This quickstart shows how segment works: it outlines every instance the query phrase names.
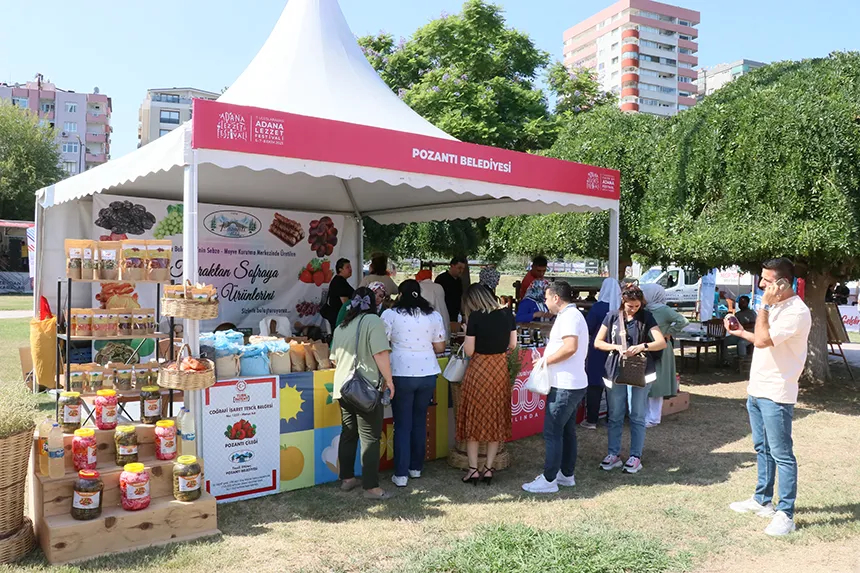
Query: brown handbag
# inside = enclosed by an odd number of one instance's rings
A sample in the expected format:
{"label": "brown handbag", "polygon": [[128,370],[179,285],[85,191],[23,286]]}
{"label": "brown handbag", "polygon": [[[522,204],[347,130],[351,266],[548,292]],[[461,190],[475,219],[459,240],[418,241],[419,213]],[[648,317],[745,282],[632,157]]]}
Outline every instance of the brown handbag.
{"label": "brown handbag", "polygon": [[[614,383],[638,387],[645,387],[646,383],[645,379],[647,362],[647,356],[643,353],[625,358],[622,354],[620,359],[618,376]],[[626,346],[627,337],[623,311],[619,311],[618,319],[619,321],[619,334],[621,338],[623,346]],[[639,334],[641,339],[644,324],[640,324]]]}

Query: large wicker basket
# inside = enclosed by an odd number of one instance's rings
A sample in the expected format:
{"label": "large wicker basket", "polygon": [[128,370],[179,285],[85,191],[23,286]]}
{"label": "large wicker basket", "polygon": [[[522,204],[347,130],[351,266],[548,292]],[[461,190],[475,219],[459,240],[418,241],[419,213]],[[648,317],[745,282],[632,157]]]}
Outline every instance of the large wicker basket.
{"label": "large wicker basket", "polygon": [[33,428],[30,428],[0,440],[0,458],[3,462],[0,466],[0,538],[10,535],[21,527],[24,517],[24,491],[31,448],[33,443]]}
{"label": "large wicker basket", "polygon": [[219,305],[218,301],[199,301],[183,299],[162,298],[161,303],[161,313],[166,316],[185,319],[198,320],[205,320],[217,318],[219,313]]}
{"label": "large wicker basket", "polygon": [[200,390],[210,387],[215,384],[216,379],[214,368],[214,363],[210,360],[203,358],[198,359],[209,367],[204,371],[182,371],[178,369],[168,369],[167,367],[175,364],[178,367],[181,363],[184,354],[191,355],[190,347],[185,343],[180,350],[176,360],[173,362],[165,363],[160,366],[158,378],[158,385],[164,388],[187,391]]}
{"label": "large wicker basket", "polygon": [[35,541],[32,521],[28,518],[22,516],[22,525],[14,532],[6,537],[0,538],[0,563],[10,563],[18,560],[32,551],[35,545]]}

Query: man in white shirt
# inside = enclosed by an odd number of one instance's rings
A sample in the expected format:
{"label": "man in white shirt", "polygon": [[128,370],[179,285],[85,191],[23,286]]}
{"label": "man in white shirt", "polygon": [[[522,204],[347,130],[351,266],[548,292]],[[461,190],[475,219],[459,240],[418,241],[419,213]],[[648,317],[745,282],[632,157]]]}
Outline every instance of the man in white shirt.
{"label": "man in white shirt", "polygon": [[582,314],[573,303],[573,295],[570,285],[564,281],[555,281],[546,288],[546,306],[552,314],[557,315],[551,330],[543,359],[548,369],[551,388],[546,400],[544,431],[545,447],[545,463],[544,472],[536,477],[534,481],[524,484],[523,490],[533,493],[557,493],[559,485],[571,487],[575,485],[574,472],[577,454],[576,415],[585,395],[588,383],[585,368],[589,337],[588,326]]}
{"label": "man in white shirt", "polygon": [[[754,333],[747,332],[741,327],[733,328],[728,316],[725,322],[727,330],[754,345],[747,403],[754,445],[757,455],[758,481],[754,496],[748,500],[732,503],[731,509],[740,513],[751,513],[773,519],[764,533],[774,536],[786,535],[796,530],[793,518],[797,487],[797,466],[791,434],[794,404],[797,400],[799,378],[803,370],[807,355],[807,342],[811,326],[811,317],[809,309],[791,287],[794,277],[794,265],[789,259],[781,258],[764,262],[760,287],[765,290],[762,299],[763,306],[757,317]],[[777,506],[772,503],[777,470],[779,478]]]}
{"label": "man in white shirt", "polygon": [[423,270],[416,274],[416,279],[419,283],[421,291],[421,296],[428,301],[431,305],[442,317],[445,325],[446,337],[450,337],[450,320],[445,298],[445,292],[443,287],[433,281],[431,271],[427,270]]}

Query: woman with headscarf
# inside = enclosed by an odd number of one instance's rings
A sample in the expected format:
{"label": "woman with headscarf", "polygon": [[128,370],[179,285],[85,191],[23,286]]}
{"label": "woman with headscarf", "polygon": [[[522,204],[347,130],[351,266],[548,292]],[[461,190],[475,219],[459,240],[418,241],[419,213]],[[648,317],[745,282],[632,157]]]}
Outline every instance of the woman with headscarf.
{"label": "woman with headscarf", "polygon": [[663,402],[665,397],[675,396],[678,390],[677,384],[674,349],[671,343],[671,338],[679,334],[689,322],[685,317],[673,309],[667,306],[665,288],[655,282],[640,286],[646,298],[646,310],[652,314],[667,341],[667,347],[663,350],[662,358],[657,364],[657,379],[651,386],[649,397],[649,406],[646,418],[646,427],[651,427],[657,425],[661,422]]}
{"label": "woman with headscarf", "polygon": [[[365,287],[369,289],[375,294],[375,308],[378,315],[384,310],[384,303],[387,298],[387,290],[386,285],[380,282],[372,282]],[[341,307],[336,320],[336,326],[339,326],[343,321],[350,307],[350,302],[349,300]]]}
{"label": "woman with headscarf", "polygon": [[545,292],[549,282],[543,279],[535,279],[528,288],[525,298],[520,301],[515,318],[517,323],[526,323],[548,321],[552,316],[545,303]]}
{"label": "woman with headscarf", "polygon": [[607,353],[594,347],[594,340],[608,312],[620,308],[621,302],[621,291],[618,280],[612,278],[608,278],[603,281],[597,300],[592,306],[586,317],[590,337],[589,348],[586,364],[586,371],[588,379],[588,385],[586,397],[586,418],[581,424],[582,428],[596,430],[599,416],[599,410],[605,387],[603,380]]}
{"label": "woman with headscarf", "polygon": [[496,290],[500,281],[500,274],[494,265],[489,265],[484,267],[480,270],[479,277],[479,283],[487,287],[495,296]]}

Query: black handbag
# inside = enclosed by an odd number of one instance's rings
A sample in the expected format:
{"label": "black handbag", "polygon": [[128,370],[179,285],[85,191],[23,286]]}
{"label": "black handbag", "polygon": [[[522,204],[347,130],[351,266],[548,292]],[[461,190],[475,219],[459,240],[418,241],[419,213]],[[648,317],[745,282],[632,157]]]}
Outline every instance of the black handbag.
{"label": "black handbag", "polygon": [[[619,372],[615,383],[638,387],[645,387],[646,383],[645,379],[647,362],[647,356],[643,353],[625,358],[621,356],[619,364]],[[624,344],[626,344],[627,337],[623,312],[619,310],[619,334]],[[645,325],[640,322],[639,329],[640,340],[642,337],[642,331]]]}
{"label": "black handbag", "polygon": [[[341,388],[340,392],[342,401],[358,412],[364,414],[369,414],[378,408],[381,402],[382,393],[356,369],[354,364],[353,371]],[[364,315],[359,318],[356,336],[355,352],[354,355],[357,363],[357,360],[361,329],[361,325]]]}

